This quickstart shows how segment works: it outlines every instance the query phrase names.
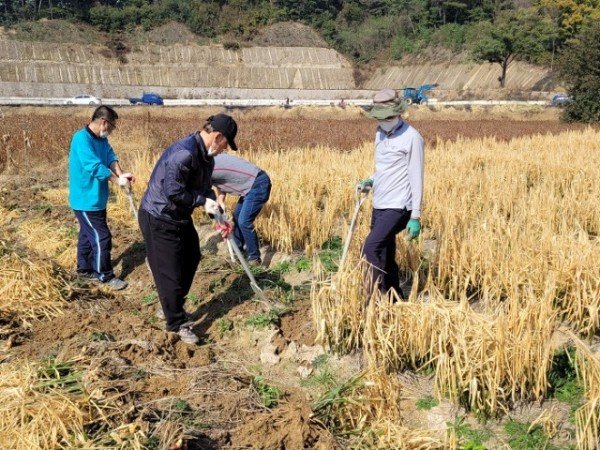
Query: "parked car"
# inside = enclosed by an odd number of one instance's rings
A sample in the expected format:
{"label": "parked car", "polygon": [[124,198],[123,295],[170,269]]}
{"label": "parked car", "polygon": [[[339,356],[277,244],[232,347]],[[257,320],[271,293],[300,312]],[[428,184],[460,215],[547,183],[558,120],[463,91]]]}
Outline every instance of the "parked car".
{"label": "parked car", "polygon": [[572,102],[572,99],[568,94],[564,93],[560,93],[552,97],[551,104],[553,106],[564,106]]}
{"label": "parked car", "polygon": [[151,105],[163,105],[164,103],[162,97],[157,94],[153,93],[148,93],[144,92],[141,98],[129,98],[129,102],[134,105],[139,103]]}
{"label": "parked car", "polygon": [[72,98],[66,99],[64,103],[68,105],[98,105],[102,104],[101,99],[91,95],[79,95]]}

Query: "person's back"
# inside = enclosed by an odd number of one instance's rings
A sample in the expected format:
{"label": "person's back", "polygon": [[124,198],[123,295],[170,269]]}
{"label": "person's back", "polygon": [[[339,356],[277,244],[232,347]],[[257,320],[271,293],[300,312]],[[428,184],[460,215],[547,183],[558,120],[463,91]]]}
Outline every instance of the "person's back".
{"label": "person's back", "polygon": [[224,153],[217,155],[214,159],[215,163],[212,176],[212,183],[222,192],[239,196],[245,196],[250,191],[257,175],[262,170],[250,162],[242,158]]}
{"label": "person's back", "polygon": [[262,263],[259,246],[259,241],[254,224],[256,218],[269,198],[271,189],[271,181],[267,173],[247,160],[227,154],[219,154],[215,159],[215,165],[212,178],[213,184],[218,193],[218,202],[224,206],[225,194],[240,196],[233,213],[234,223],[233,238],[240,249],[245,249],[250,264],[257,265]]}

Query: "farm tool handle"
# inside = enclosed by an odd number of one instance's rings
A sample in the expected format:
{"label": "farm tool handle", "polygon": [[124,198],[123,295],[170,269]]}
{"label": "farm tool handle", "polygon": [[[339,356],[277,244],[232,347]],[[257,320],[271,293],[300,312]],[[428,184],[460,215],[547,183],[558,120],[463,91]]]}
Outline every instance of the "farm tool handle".
{"label": "farm tool handle", "polygon": [[368,196],[368,192],[360,192],[357,188],[355,191],[355,208],[346,239],[338,268],[339,272],[342,268],[348,253],[352,237],[355,229],[359,211],[362,205]]}
{"label": "farm tool handle", "polygon": [[130,208],[135,218],[136,222],[138,221],[138,212],[135,203],[133,194],[133,190],[130,183],[124,189],[129,201]]}
{"label": "farm tool handle", "polygon": [[[250,281],[250,285],[254,293],[259,297],[261,302],[270,307],[272,306],[270,302],[266,299],[263,291],[258,285],[255,279],[247,262],[232,236],[230,234],[226,239],[230,248],[237,257],[244,270]],[[214,218],[217,223],[222,226],[226,225],[226,219],[224,214],[215,214]]]}

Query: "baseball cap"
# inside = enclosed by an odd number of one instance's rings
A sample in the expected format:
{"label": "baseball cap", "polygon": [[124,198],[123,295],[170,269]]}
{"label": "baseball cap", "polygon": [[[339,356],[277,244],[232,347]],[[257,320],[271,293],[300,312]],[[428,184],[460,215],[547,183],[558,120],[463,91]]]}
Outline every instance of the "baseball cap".
{"label": "baseball cap", "polygon": [[237,134],[238,129],[237,124],[234,119],[230,116],[225,114],[218,114],[208,117],[207,122],[211,125],[213,130],[222,133],[226,138],[229,146],[232,150],[236,151],[238,150],[237,146],[235,142],[235,138]]}

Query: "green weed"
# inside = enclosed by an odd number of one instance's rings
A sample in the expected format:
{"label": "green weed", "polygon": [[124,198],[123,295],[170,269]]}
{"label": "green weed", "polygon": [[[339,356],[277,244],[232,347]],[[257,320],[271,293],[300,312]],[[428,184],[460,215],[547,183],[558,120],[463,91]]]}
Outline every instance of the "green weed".
{"label": "green weed", "polygon": [[584,390],[577,376],[575,365],[575,350],[572,346],[559,349],[554,355],[551,368],[548,374],[548,379],[550,386],[550,395],[560,401],[571,405],[569,416],[569,420],[573,423],[575,422],[575,412],[582,405]]}
{"label": "green weed", "polygon": [[221,333],[219,334],[223,334],[227,332],[232,330],[234,326],[233,321],[227,318],[221,318],[216,322],[217,330]]}
{"label": "green weed", "polygon": [[328,354],[324,353],[322,354],[317,356],[313,359],[312,364],[315,369],[319,369],[323,367],[327,364],[328,364],[330,356]]}
{"label": "green weed", "polygon": [[255,376],[252,381],[252,385],[258,394],[262,405],[268,408],[276,405],[280,399],[282,395],[282,393],[280,389],[276,387],[268,385],[261,376]]}
{"label": "green weed", "polygon": [[158,293],[155,291],[154,291],[149,294],[145,295],[142,299],[142,303],[145,305],[150,305],[156,302],[158,298]]}
{"label": "green weed", "polygon": [[439,403],[437,399],[430,395],[427,395],[417,400],[416,405],[416,409],[419,410],[429,410],[433,408],[434,407],[438,406]]}
{"label": "green weed", "polygon": [[326,426],[332,429],[336,429],[340,424],[335,420],[340,409],[353,402],[352,398],[352,393],[357,389],[364,385],[363,378],[363,373],[348,379],[344,382],[333,387],[315,401],[312,407],[315,417]]}
{"label": "green weed", "polygon": [[335,272],[338,268],[338,263],[341,257],[342,249],[342,241],[341,237],[337,236],[333,236],[323,244],[322,249],[319,253],[319,258],[324,267],[326,271],[331,272]]}
{"label": "green weed", "polygon": [[82,378],[82,372],[78,371],[71,362],[66,362],[62,363],[57,361],[54,357],[44,360],[44,364],[39,367],[38,372],[38,381],[33,384],[33,389],[42,392],[46,392],[56,390],[60,390],[68,394],[83,394],[83,387],[81,382]]}
{"label": "green weed", "polygon": [[190,410],[190,406],[189,406],[188,402],[182,399],[177,399],[174,403],[173,405],[174,409],[181,412],[188,411]]}
{"label": "green weed", "polygon": [[186,296],[186,300],[192,304],[194,306],[199,306],[201,302],[200,298],[198,295],[191,293],[190,293]]}
{"label": "green weed", "polygon": [[334,387],[337,383],[336,379],[333,376],[328,369],[324,369],[317,372],[300,381],[300,386],[307,388],[320,388],[324,390],[330,389]]}
{"label": "green weed", "polygon": [[297,271],[300,272],[306,271],[311,269],[312,265],[312,261],[308,258],[302,257],[297,260],[295,266]]}
{"label": "green weed", "polygon": [[244,323],[248,326],[257,329],[263,329],[278,322],[281,312],[277,309],[272,309],[267,312],[259,313],[249,317]]}
{"label": "green weed", "polygon": [[538,450],[542,449],[551,450],[557,449],[549,443],[550,439],[544,432],[542,427],[538,425],[534,426],[529,430],[531,424],[511,420],[505,424],[505,431],[509,437],[508,442],[509,446],[513,449],[522,450]]}
{"label": "green weed", "polygon": [[280,275],[282,275],[290,272],[291,270],[291,263],[288,259],[284,261],[280,261],[279,263],[275,264],[271,270],[271,271]]}
{"label": "green weed", "polygon": [[447,422],[446,424],[448,428],[453,429],[459,440],[459,448],[462,450],[485,450],[484,443],[491,437],[491,433],[487,430],[477,429],[473,428],[472,426],[465,422],[465,416],[457,416],[453,422]]}

